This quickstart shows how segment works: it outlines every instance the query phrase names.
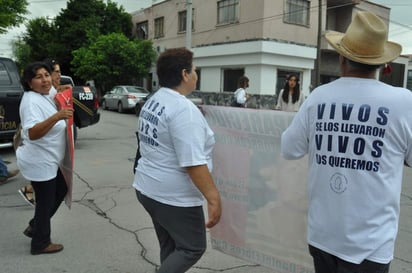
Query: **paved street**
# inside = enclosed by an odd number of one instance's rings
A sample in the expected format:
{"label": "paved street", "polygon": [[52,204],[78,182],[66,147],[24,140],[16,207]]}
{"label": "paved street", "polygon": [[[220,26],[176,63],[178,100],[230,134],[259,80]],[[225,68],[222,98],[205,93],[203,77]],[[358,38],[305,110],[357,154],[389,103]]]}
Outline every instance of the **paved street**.
{"label": "paved street", "polygon": [[[136,117],[132,114],[123,114],[107,111],[101,111],[101,120],[99,124],[78,131],[78,140],[75,147],[75,166],[73,203],[71,211],[63,204],[52,221],[52,238],[54,242],[64,244],[65,249],[58,254],[34,256],[30,255],[30,240],[22,234],[34,210],[18,195],[17,190],[27,182],[21,175],[0,187],[0,272],[5,273],[147,273],[154,273],[158,264],[158,247],[151,221],[136,199],[131,185],[133,176],[132,171],[133,160],[136,149]],[[412,273],[412,172],[409,168],[405,174],[404,190],[402,196],[402,205],[400,229],[394,261],[392,265],[391,273]],[[189,273],[209,273],[213,272],[240,273],[268,273],[274,271],[232,257],[209,248],[206,253]],[[9,169],[15,168],[15,153],[9,149],[0,151],[4,159],[10,162]]]}

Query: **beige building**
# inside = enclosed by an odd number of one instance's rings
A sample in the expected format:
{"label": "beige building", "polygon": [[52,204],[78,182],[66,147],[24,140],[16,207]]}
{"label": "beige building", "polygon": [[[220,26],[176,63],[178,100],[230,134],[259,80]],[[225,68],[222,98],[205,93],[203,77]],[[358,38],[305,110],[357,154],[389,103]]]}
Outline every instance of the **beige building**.
{"label": "beige building", "polygon": [[[367,1],[355,0],[236,0],[166,0],[160,1],[148,8],[132,14],[134,35],[141,39],[150,39],[159,53],[168,48],[189,46],[194,53],[195,58],[194,62],[198,69],[199,78],[198,89],[202,92],[220,93],[233,92],[236,88],[237,79],[244,74],[251,80],[248,92],[252,94],[273,96],[283,87],[286,75],[293,73],[299,74],[301,89],[307,97],[318,77],[323,84],[338,77],[337,54],[326,44],[323,34],[328,30],[345,31],[356,11],[361,10],[369,10],[375,12],[388,23],[390,9]],[[146,84],[149,89],[155,90],[159,88],[155,73],[152,73]],[[186,36],[186,16],[192,16],[192,33]],[[401,61],[403,68],[403,78],[406,86],[406,71],[407,59]],[[320,77],[316,73],[318,53],[320,57]],[[317,48],[319,38],[321,42],[319,52]],[[321,30],[318,38],[319,21]]]}

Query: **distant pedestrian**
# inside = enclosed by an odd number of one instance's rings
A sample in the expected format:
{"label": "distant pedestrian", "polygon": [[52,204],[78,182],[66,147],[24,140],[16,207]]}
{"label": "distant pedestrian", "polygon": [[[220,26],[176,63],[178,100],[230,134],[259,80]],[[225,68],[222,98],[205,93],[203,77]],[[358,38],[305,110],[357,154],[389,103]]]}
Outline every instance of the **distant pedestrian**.
{"label": "distant pedestrian", "polygon": [[[183,273],[190,269],[201,257],[206,249],[206,227],[211,228],[219,222],[222,210],[220,196],[211,175],[212,163],[212,152],[215,141],[213,132],[198,107],[185,97],[195,89],[197,80],[196,68],[193,64],[193,53],[186,49],[168,49],[160,55],[157,61],[157,73],[161,87],[155,94],[148,99],[141,110],[138,122],[138,134],[141,157],[138,161],[133,185],[136,190],[137,198],[151,217],[160,246],[160,267],[156,273]],[[207,202],[208,218],[206,224],[202,206],[205,198]]]}
{"label": "distant pedestrian", "polygon": [[277,101],[276,109],[279,110],[293,112],[297,112],[302,104],[304,99],[303,95],[300,89],[299,78],[297,74],[291,74],[286,77],[286,82],[283,89],[280,92],[278,96]]}
{"label": "distant pedestrian", "polygon": [[339,62],[342,77],[330,83],[317,87],[305,101],[288,128],[281,136],[281,148],[283,156],[288,159],[298,159],[308,154],[309,169],[308,174],[308,195],[309,201],[307,238],[316,273],[382,273],[389,272],[390,263],[393,257],[399,219],[402,182],[404,162],[412,166],[412,93],[407,89],[390,86],[376,79],[377,71],[383,64],[390,62],[399,56],[402,50],[400,45],[387,41],[388,31],[386,24],[375,14],[365,11],[359,11],[355,16],[345,33],[330,32],[326,34],[326,39],[340,55]]}
{"label": "distant pedestrian", "polygon": [[232,106],[239,107],[244,107],[248,106],[246,104],[249,97],[249,96],[246,92],[246,88],[250,87],[249,86],[249,81],[248,77],[244,76],[243,76],[238,79],[238,88],[234,93],[233,103]]}

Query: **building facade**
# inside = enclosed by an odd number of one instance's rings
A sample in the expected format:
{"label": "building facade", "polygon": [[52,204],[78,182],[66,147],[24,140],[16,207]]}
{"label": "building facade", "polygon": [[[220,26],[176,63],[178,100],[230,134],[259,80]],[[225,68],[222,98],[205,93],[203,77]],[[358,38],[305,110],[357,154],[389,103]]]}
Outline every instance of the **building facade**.
{"label": "building facade", "polygon": [[[237,87],[237,79],[244,74],[250,78],[249,94],[266,97],[265,101],[252,101],[253,107],[264,108],[274,108],[277,94],[283,87],[287,74],[294,73],[299,75],[301,90],[307,96],[316,84],[314,72],[319,71],[321,84],[337,78],[339,74],[337,62],[338,56],[326,43],[323,34],[328,30],[345,31],[351,20],[357,10],[371,10],[378,14],[388,22],[390,9],[367,1],[353,0],[227,0],[167,0],[158,2],[150,7],[132,14],[133,34],[140,39],[151,39],[159,54],[167,48],[190,47],[194,54],[199,80],[197,89],[202,93],[221,94],[219,98],[212,98],[207,102],[211,104],[229,104],[230,100],[225,99],[225,95],[230,96]],[[159,88],[155,73],[151,73],[145,86],[154,91]],[[187,34],[187,17],[192,18],[191,34]],[[315,62],[320,55],[320,63]],[[316,46],[320,40],[320,47]]]}

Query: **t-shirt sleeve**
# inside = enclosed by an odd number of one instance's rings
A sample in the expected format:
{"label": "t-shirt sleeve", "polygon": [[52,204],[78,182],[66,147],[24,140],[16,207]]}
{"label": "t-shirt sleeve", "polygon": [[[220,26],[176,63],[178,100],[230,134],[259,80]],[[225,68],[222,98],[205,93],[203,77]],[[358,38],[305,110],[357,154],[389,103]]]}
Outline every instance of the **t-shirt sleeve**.
{"label": "t-shirt sleeve", "polygon": [[[188,105],[188,107],[184,107],[184,110],[180,111],[170,122],[170,132],[173,144],[177,157],[179,166],[182,167],[194,166],[207,164],[207,154],[205,150],[205,144],[207,140],[207,128],[203,117],[199,110],[195,105]],[[191,103],[189,100],[185,103]]]}
{"label": "t-shirt sleeve", "polygon": [[298,159],[302,157],[308,153],[309,145],[308,137],[307,133],[308,131],[308,127],[307,116],[305,112],[305,109],[301,109],[295,116],[290,126],[282,133],[281,140],[281,152],[282,156],[286,159]]}
{"label": "t-shirt sleeve", "polygon": [[40,109],[38,104],[34,101],[30,101],[26,99],[27,100],[22,100],[22,102],[20,106],[20,116],[23,130],[26,131],[30,129],[36,125],[36,124],[41,122],[44,120],[40,120],[40,116],[39,113],[41,109]]}

